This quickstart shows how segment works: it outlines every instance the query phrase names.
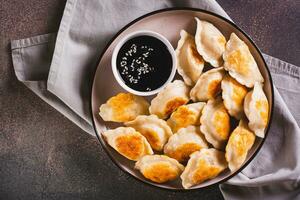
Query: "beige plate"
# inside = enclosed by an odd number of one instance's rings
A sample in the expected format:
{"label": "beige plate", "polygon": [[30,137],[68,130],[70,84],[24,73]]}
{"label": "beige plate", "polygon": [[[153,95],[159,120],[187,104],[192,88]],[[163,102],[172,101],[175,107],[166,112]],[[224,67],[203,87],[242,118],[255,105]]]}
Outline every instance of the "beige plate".
{"label": "beige plate", "polygon": [[[108,123],[103,121],[99,115],[99,106],[107,101],[110,97],[115,95],[120,92],[125,92],[118,84],[114,78],[111,67],[111,58],[113,50],[118,41],[126,35],[134,31],[141,30],[149,30],[157,32],[165,36],[175,48],[179,39],[179,33],[181,29],[184,29],[191,33],[195,34],[196,24],[194,17],[199,17],[200,19],[208,21],[214,24],[224,35],[228,39],[231,33],[234,32],[247,44],[258,65],[265,80],[264,90],[268,99],[271,110],[269,120],[270,121],[273,109],[273,93],[272,80],[263,58],[259,50],[247,35],[240,29],[230,21],[215,14],[199,9],[193,9],[181,8],[179,9],[166,9],[153,12],[143,16],[135,20],[126,26],[113,38],[104,51],[100,59],[100,61],[95,73],[91,94],[91,107],[94,126],[99,140],[113,161],[122,169],[138,179],[155,186],[170,189],[183,189],[180,180],[170,182],[162,184],[157,184],[147,180],[136,170],[133,168],[135,163],[121,156],[105,142],[101,134],[104,130],[117,127],[123,125],[116,123]],[[224,181],[236,174],[252,160],[265,140],[257,137],[254,145],[247,157],[245,164],[237,172],[232,173],[228,170],[225,171],[217,177],[213,179],[192,187],[191,189],[202,188]],[[270,125],[268,122],[268,127],[266,130],[267,133]],[[149,100],[153,98],[150,95]]]}

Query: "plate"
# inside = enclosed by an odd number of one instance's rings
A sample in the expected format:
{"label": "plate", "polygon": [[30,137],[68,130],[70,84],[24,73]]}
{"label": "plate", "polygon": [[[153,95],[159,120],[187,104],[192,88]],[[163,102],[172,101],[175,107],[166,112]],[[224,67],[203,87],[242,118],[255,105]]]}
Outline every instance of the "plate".
{"label": "plate", "polygon": [[[273,85],[271,76],[263,57],[260,51],[248,35],[236,25],[230,21],[218,15],[204,10],[192,8],[172,8],[170,9],[165,9],[152,12],[140,17],[128,24],[119,31],[108,44],[101,54],[98,66],[95,72],[91,92],[91,112],[93,124],[97,137],[105,150],[113,161],[123,170],[139,180],[148,184],[162,188],[176,190],[183,190],[180,179],[162,184],[157,184],[146,179],[141,175],[139,171],[134,169],[135,162],[128,160],[119,154],[107,144],[101,134],[105,130],[122,126],[118,123],[104,122],[99,115],[99,106],[107,101],[111,97],[120,92],[126,92],[118,84],[113,75],[111,64],[111,58],[113,50],[117,43],[126,35],[135,31],[142,30],[148,30],[157,32],[163,35],[170,41],[175,49],[180,36],[179,34],[181,29],[184,29],[190,33],[194,34],[196,29],[196,24],[194,17],[211,22],[222,32],[224,36],[228,39],[232,31],[247,44],[259,67],[261,73],[265,79],[264,88],[265,93],[269,102],[270,112],[268,123],[266,130],[265,138],[256,137],[256,141],[247,156],[246,160],[240,169],[232,174],[228,168],[217,177],[190,188],[191,189],[197,189],[206,187],[226,181],[238,173],[255,157],[268,135],[273,109]],[[147,97],[149,101],[154,97],[152,96]]]}

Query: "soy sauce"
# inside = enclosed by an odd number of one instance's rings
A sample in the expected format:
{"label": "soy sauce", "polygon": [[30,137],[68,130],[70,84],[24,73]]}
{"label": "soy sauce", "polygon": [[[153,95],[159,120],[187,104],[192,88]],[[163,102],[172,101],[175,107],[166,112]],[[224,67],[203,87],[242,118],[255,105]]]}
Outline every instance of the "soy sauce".
{"label": "soy sauce", "polygon": [[124,44],[120,49],[117,58],[117,69],[124,83],[129,87],[137,91],[151,91],[156,89],[162,86],[168,79],[171,73],[172,69],[172,57],[166,45],[161,41],[155,37],[149,36],[143,35],[145,36],[138,36],[128,40]]}

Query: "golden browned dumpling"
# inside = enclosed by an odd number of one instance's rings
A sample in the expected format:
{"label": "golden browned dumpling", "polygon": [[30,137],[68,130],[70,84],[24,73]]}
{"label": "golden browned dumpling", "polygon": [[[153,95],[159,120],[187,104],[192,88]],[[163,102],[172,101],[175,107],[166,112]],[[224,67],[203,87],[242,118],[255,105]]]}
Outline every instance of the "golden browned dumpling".
{"label": "golden browned dumpling", "polygon": [[235,170],[239,169],[244,162],[249,151],[253,145],[255,140],[255,135],[254,133],[250,131],[245,120],[241,120],[238,127],[236,127],[230,136],[226,147],[226,152],[225,156],[228,163],[228,165],[231,171],[235,171]]}
{"label": "golden browned dumpling", "polygon": [[248,47],[245,42],[243,42],[235,33],[231,33],[230,40],[227,42],[225,51],[223,55],[224,63],[224,68],[228,71],[230,75],[234,78],[240,83],[246,86],[251,88],[253,87],[255,82],[261,82],[261,84],[264,80],[260,72],[256,62],[251,53]]}
{"label": "golden browned dumpling", "polygon": [[202,55],[205,61],[209,62],[212,66],[216,67],[220,67],[221,66],[223,62],[222,55],[225,49],[226,40],[222,33],[212,24],[206,21],[201,20],[197,18],[195,18],[197,23],[197,28],[195,36],[195,40],[197,48],[197,52],[198,51],[200,55]]}
{"label": "golden browned dumpling", "polygon": [[220,97],[216,99],[209,100],[202,110],[202,114],[200,118],[201,125],[200,127],[201,131],[205,136],[206,140],[210,143],[216,148],[219,149],[223,149],[225,146],[225,144],[229,137],[230,129],[230,117]]}
{"label": "golden browned dumpling", "polygon": [[130,127],[120,127],[115,129],[106,131],[102,133],[109,145],[112,147],[119,153],[128,159],[136,161],[145,155],[153,154],[153,152],[150,145],[147,141],[146,138],[134,129]]}
{"label": "golden browned dumpling", "polygon": [[138,116],[135,120],[125,123],[126,126],[132,127],[136,130],[140,132],[143,136],[145,136],[147,140],[150,144],[153,149],[158,151],[162,150],[164,145],[168,140],[168,139],[172,134],[171,128],[167,125],[167,122],[161,119],[160,119],[155,115],[145,116],[147,115],[140,115],[142,116]]}
{"label": "golden browned dumpling", "polygon": [[214,178],[219,174],[226,168],[227,168],[227,163],[225,159],[224,153],[213,148],[207,149],[204,148],[199,151],[195,152],[191,155],[186,167],[184,171],[181,176],[180,176],[182,180],[182,184],[185,189],[187,189],[194,185],[199,184],[209,179],[213,179]]}
{"label": "golden browned dumpling", "polygon": [[135,168],[138,169],[142,173],[144,177],[154,182],[158,183],[162,183],[176,179],[182,172],[184,170],[184,166],[180,164],[177,160],[170,158],[164,155],[149,155],[142,157],[137,163],[136,161]]}
{"label": "golden browned dumpling", "polygon": [[196,49],[195,41],[193,36],[183,30],[181,30],[180,35],[181,37],[179,41],[178,40],[178,45],[176,49],[177,63],[177,70],[179,74],[183,77],[184,81],[187,85],[194,85],[202,72],[204,66],[204,62],[203,58],[199,55]]}
{"label": "golden browned dumpling", "polygon": [[222,92],[222,96],[224,104],[230,115],[235,117],[237,119],[241,119],[244,113],[243,110],[243,105],[244,99],[247,93],[247,88],[239,83],[234,79],[227,74],[223,79],[221,84]]}
{"label": "golden browned dumpling", "polygon": [[150,113],[153,114],[157,115],[159,118],[164,119],[166,118],[174,111],[180,106],[186,104],[189,100],[189,95],[190,89],[183,81],[179,80],[176,80],[171,83],[168,84],[163,90],[158,93],[156,97],[152,99],[151,104],[149,108]]}
{"label": "golden browned dumpling", "polygon": [[244,110],[247,117],[249,121],[249,128],[253,131],[254,131],[256,135],[263,138],[265,134],[265,129],[267,125],[269,116],[269,106],[267,98],[263,91],[262,86],[260,83],[255,83],[253,90],[248,93],[245,98],[244,103]]}
{"label": "golden browned dumpling", "polygon": [[196,84],[192,89],[190,93],[191,98],[194,102],[199,101],[206,101],[210,99],[213,99],[221,90],[221,82],[225,74],[225,70],[222,67],[209,70],[202,74],[201,75],[198,80]]}
{"label": "golden browned dumpling", "polygon": [[182,128],[186,127],[190,125],[200,125],[200,120],[201,112],[205,104],[204,102],[197,102],[199,103],[186,104],[188,105],[183,105],[177,108],[177,110],[172,113],[170,117],[167,121],[168,125],[171,127],[173,132],[177,132],[180,128]]}
{"label": "golden browned dumpling", "polygon": [[100,115],[104,121],[123,122],[125,122],[130,121],[134,119],[139,115],[145,115],[149,113],[148,109],[149,107],[149,103],[142,97],[136,96],[132,94],[128,93],[120,93],[115,96],[110,98],[106,103],[101,105],[100,108]]}
{"label": "golden browned dumpling", "polygon": [[203,135],[200,131],[200,128],[197,126],[189,126],[185,128],[182,128],[176,133],[170,137],[168,142],[165,146],[164,149],[164,153],[170,157],[174,158],[180,162],[184,162],[188,160],[190,154],[203,148],[208,148],[208,145]]}

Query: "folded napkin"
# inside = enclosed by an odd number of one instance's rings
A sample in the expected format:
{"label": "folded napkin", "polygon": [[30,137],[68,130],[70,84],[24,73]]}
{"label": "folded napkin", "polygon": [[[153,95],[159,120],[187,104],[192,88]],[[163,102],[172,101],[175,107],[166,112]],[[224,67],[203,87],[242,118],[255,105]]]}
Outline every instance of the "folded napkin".
{"label": "folded napkin", "polygon": [[[66,4],[65,9],[58,33],[42,35],[20,40],[15,40],[11,42],[13,64],[17,78],[40,97],[88,133],[94,135],[89,108],[90,88],[92,81],[93,73],[102,50],[115,33],[122,27],[139,16],[158,9],[181,6],[200,8],[211,11],[230,19],[215,0],[188,0],[184,1],[178,0],[100,0],[68,0]],[[300,143],[300,131],[299,127],[300,117],[300,107],[298,101],[300,97],[300,71],[297,67],[269,56],[264,55],[272,74],[275,87],[275,105],[272,124],[269,135],[261,150],[252,162],[239,174],[220,186],[225,199],[300,199],[299,189],[300,159],[299,149]]]}

